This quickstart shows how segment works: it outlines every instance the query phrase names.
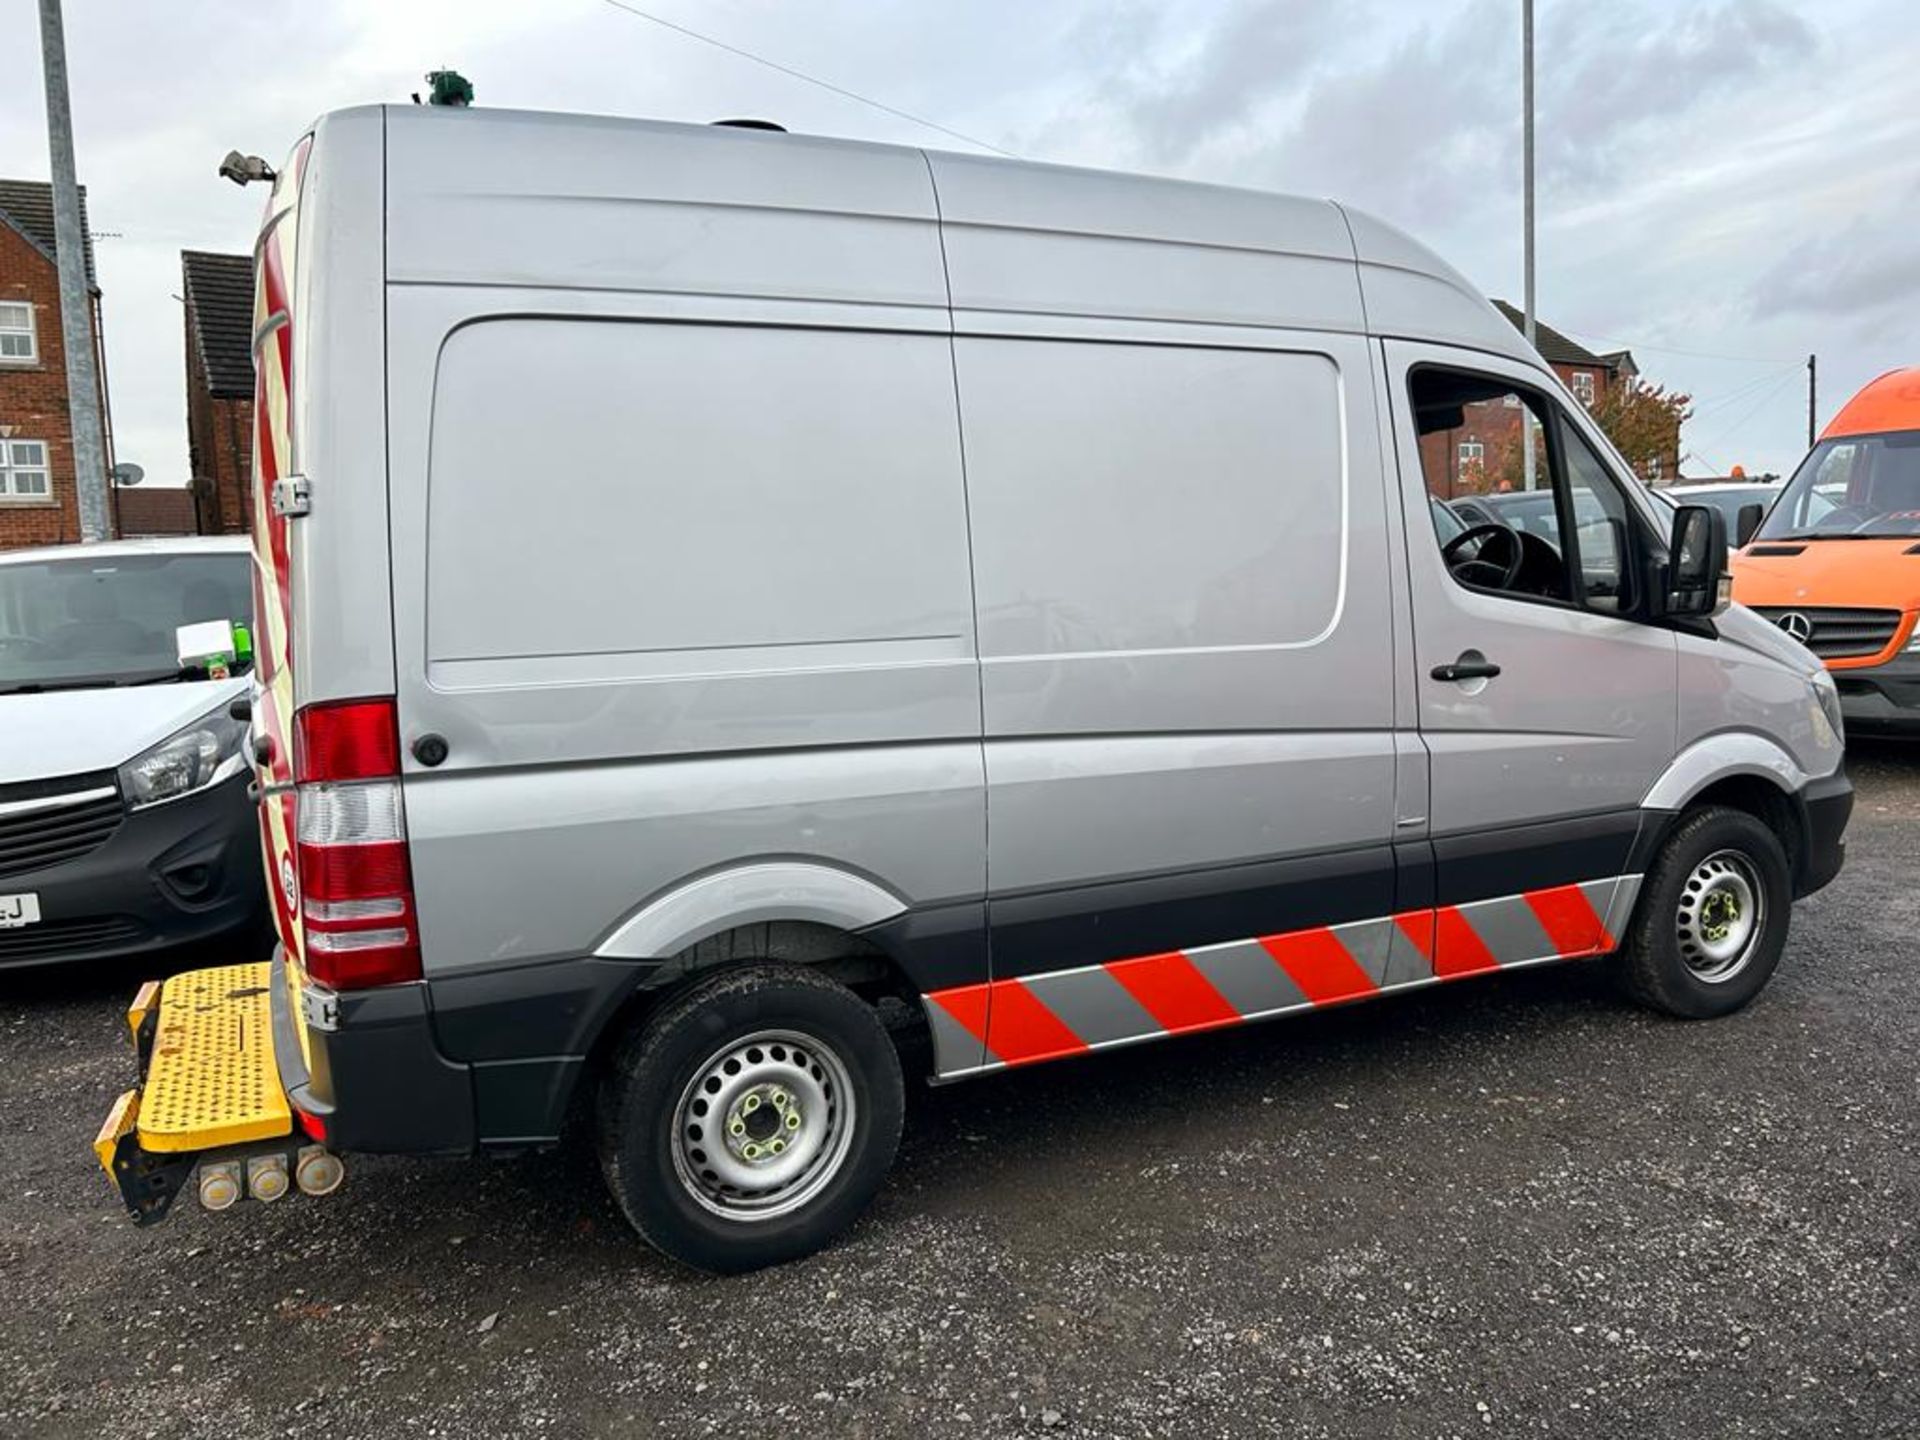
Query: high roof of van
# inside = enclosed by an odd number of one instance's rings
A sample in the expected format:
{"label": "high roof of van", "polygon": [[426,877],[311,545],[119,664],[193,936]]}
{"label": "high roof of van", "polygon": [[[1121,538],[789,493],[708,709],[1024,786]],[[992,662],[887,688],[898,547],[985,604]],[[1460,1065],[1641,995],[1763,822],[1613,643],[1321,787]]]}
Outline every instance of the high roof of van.
{"label": "high roof of van", "polygon": [[1821,440],[1849,435],[1920,430],[1920,367],[1908,367],[1887,372],[1866,385],[1843,406],[1821,434]]}
{"label": "high roof of van", "polygon": [[764,130],[558,113],[393,105],[335,112],[318,123],[321,152],[328,128],[378,122],[385,126],[388,280],[393,283],[471,284],[750,295],[825,302],[950,307],[955,314],[992,312],[1345,331],[1439,341],[1529,360],[1526,344],[1475,287],[1431,250],[1391,225],[1336,202],[1155,177]]}

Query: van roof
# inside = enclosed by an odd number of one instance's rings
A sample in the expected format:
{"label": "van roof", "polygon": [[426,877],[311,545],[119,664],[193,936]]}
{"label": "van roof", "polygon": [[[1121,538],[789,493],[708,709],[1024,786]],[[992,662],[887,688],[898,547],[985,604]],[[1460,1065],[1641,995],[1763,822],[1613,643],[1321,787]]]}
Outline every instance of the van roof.
{"label": "van roof", "polygon": [[1821,440],[1843,436],[1897,431],[1920,430],[1920,366],[1887,371],[1858,391],[1836,415],[1821,434]]}
{"label": "van roof", "polygon": [[0,565],[78,558],[111,559],[115,557],[184,554],[246,553],[251,542],[244,536],[192,536],[188,537],[159,537],[37,547],[0,553]]}
{"label": "van roof", "polygon": [[[1228,186],[793,133],[566,113],[386,105],[332,113],[315,126],[323,150],[330,125],[361,123],[377,110],[386,134],[389,282],[666,290],[705,288],[685,247],[637,255],[616,240],[629,215],[725,211],[741,218],[735,243],[749,249],[735,264],[750,287],[764,280],[780,298],[944,306],[976,310],[1340,330],[1451,343],[1535,362],[1539,359],[1475,286],[1434,252],[1389,224],[1331,201]],[[914,223],[867,230],[876,247],[833,263],[832,247],[811,243],[769,265],[746,236],[791,236],[783,219],[808,214]],[[928,281],[917,226],[949,231],[945,283]],[[1332,266],[1353,265],[1343,286]]]}

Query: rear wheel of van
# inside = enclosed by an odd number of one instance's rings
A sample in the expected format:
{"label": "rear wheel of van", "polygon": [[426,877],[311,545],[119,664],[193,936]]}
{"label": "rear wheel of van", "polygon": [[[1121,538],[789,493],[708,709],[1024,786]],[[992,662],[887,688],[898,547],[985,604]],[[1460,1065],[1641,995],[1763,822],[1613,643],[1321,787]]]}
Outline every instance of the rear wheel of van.
{"label": "rear wheel of van", "polygon": [[1781,842],[1767,826],[1745,811],[1709,806],[1682,817],[1646,877],[1627,942],[1618,959],[1618,973],[1628,993],[1643,1004],[1680,1018],[1703,1019],[1726,1015],[1746,1005],[1764,988],[1778,964],[1787,936],[1791,896],[1789,864]]}
{"label": "rear wheel of van", "polygon": [[715,1272],[741,1272],[803,1256],[828,1244],[863,1212],[891,1166],[901,1130],[904,1099],[899,1057],[873,1009],[841,984],[802,966],[752,965],[701,980],[651,1015],[621,1047],[600,1086],[598,1110],[600,1159],[609,1187],[628,1220],[654,1246],[689,1265]]}

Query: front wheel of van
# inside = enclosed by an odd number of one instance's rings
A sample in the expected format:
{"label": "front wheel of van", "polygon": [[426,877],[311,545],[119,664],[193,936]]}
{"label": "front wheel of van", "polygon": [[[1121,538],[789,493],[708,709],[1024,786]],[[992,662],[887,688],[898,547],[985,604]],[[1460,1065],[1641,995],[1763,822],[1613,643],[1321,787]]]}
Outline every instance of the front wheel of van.
{"label": "front wheel of van", "polygon": [[901,1131],[904,1097],[899,1058],[875,1011],[852,992],[824,975],[797,966],[754,965],[711,976],[660,1007],[621,1046],[601,1083],[598,1107],[600,1159],[610,1190],[629,1221],[653,1246],[693,1267],[720,1273],[742,1272],[803,1256],[825,1246],[860,1216],[890,1169]]}
{"label": "front wheel of van", "polygon": [[1628,993],[1643,1004],[1682,1019],[1714,1019],[1744,1007],[1765,987],[1780,959],[1788,931],[1791,891],[1788,857],[1775,833],[1749,813],[1725,807],[1705,807],[1682,818],[1647,874],[1627,942],[1617,960],[1619,975]]}

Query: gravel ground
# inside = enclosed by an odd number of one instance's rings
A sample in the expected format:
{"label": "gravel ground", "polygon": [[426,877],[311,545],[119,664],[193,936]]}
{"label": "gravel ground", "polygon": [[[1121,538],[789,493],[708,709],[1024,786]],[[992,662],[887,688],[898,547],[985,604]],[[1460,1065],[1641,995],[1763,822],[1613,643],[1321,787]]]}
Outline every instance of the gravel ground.
{"label": "gravel ground", "polygon": [[1745,1014],[1706,1026],[1664,1021],[1617,1003],[1596,966],[1565,966],[912,1095],[896,1177],[856,1232],[828,1254],[748,1279],[704,1280],[653,1256],[622,1228],[583,1150],[495,1162],[356,1161],[339,1196],[207,1215],[185,1200],[163,1227],[136,1231],[119,1214],[87,1145],[131,1063],[119,1014],[133,977],[68,975],[0,988],[0,1436],[965,1435],[1887,1435],[1920,1433],[1917,1091],[1920,749],[1862,747],[1848,870],[1830,890],[1798,907],[1786,960],[1770,990]]}

